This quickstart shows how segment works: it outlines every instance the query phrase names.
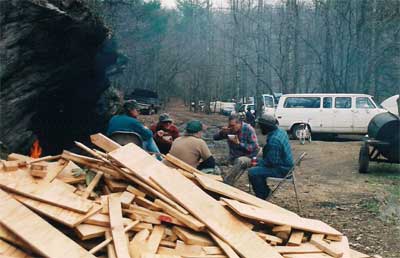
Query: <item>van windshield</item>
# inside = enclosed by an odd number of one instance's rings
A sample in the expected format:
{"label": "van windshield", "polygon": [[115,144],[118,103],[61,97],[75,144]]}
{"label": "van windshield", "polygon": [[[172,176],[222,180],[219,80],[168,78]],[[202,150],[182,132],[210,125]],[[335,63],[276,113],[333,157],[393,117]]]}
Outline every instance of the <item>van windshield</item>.
{"label": "van windshield", "polygon": [[320,108],[321,98],[319,97],[289,97],[285,100],[284,104],[284,108]]}

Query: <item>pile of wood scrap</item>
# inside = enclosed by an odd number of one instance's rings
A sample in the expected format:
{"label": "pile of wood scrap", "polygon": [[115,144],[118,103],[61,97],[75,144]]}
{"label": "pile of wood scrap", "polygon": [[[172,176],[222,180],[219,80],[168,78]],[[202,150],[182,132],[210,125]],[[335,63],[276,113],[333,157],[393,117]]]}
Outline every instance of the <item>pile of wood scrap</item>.
{"label": "pile of wood scrap", "polygon": [[368,256],[350,249],[347,238],[334,228],[318,220],[304,218],[292,212],[223,183],[218,176],[204,174],[168,154],[165,159],[176,168],[171,168],[133,144],[122,146],[100,134],[90,137],[97,150],[75,143],[88,155],[80,155],[65,151],[59,156],[35,159],[12,153],[6,161],[1,161],[0,178],[0,256],[15,257],[58,257],[62,258],[87,257],[150,258],[242,258],[308,258],[331,257],[360,258]]}

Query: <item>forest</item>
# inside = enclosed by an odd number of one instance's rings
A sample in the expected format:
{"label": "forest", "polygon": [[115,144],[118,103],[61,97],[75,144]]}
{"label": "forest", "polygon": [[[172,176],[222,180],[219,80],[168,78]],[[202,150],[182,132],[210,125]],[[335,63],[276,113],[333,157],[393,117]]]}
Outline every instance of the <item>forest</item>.
{"label": "forest", "polygon": [[119,49],[128,60],[123,74],[113,81],[113,86],[127,92],[140,88],[156,90],[162,97],[177,96],[183,97],[186,102],[201,100],[208,102],[214,100],[238,99],[248,96],[259,96],[264,93],[311,93],[315,92],[356,93],[365,93],[373,95],[378,101],[399,93],[400,67],[400,1],[394,0],[285,0],[277,1],[255,0],[231,0],[223,4],[209,0],[176,0],[176,8],[164,8],[161,1],[124,0],[86,0],[89,5],[107,24]]}

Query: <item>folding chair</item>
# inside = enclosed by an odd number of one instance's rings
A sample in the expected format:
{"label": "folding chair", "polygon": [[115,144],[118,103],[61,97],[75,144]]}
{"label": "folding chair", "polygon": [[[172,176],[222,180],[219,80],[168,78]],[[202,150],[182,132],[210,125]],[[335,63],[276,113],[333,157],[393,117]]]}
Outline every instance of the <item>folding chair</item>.
{"label": "folding chair", "polygon": [[294,190],[296,198],[297,206],[299,214],[301,211],[298,195],[296,184],[296,179],[295,174],[296,168],[300,166],[301,162],[306,155],[308,153],[304,152],[296,159],[294,166],[290,169],[287,175],[283,178],[278,178],[268,177],[268,180],[276,181],[280,181],[278,183],[272,191],[267,199],[268,200],[272,198],[274,193],[275,193],[284,182],[291,182],[293,185]]}
{"label": "folding chair", "polygon": [[129,143],[133,143],[142,148],[143,148],[143,141],[141,137],[138,133],[134,132],[118,131],[114,131],[110,136],[111,139],[123,146]]}

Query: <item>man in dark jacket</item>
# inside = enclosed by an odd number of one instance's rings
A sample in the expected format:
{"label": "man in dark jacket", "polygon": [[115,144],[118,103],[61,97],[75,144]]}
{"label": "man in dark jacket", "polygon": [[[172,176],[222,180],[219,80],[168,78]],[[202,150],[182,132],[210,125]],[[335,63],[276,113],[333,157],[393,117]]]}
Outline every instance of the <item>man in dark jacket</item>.
{"label": "man in dark jacket", "polygon": [[258,161],[257,166],[250,168],[248,172],[249,180],[252,186],[256,196],[262,199],[266,199],[269,195],[270,191],[266,181],[267,177],[284,178],[289,171],[294,166],[291,149],[288,136],[286,132],[277,126],[277,122],[275,118],[271,116],[265,116],[257,120],[260,127],[262,134],[267,135],[267,139],[266,144],[263,149],[263,158]]}
{"label": "man in dark jacket", "polygon": [[177,127],[173,124],[173,120],[171,118],[168,114],[165,113],[160,115],[158,123],[154,124],[150,127],[153,133],[153,137],[161,153],[166,154],[170,151],[173,141],[179,137],[179,131]]}

